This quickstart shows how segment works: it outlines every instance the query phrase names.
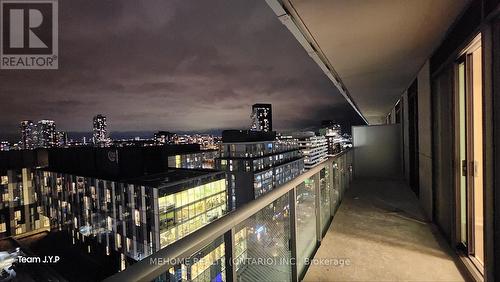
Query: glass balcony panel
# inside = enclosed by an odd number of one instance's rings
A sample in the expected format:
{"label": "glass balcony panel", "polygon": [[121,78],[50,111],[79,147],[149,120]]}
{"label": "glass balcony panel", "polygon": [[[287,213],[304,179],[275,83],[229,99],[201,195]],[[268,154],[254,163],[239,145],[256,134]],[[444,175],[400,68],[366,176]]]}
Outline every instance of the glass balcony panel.
{"label": "glass balcony panel", "polygon": [[339,179],[340,175],[337,162],[334,162],[332,168],[333,179],[332,186],[331,194],[332,198],[332,213],[335,214],[340,204],[340,190]]}
{"label": "glass balcony panel", "polygon": [[321,218],[321,224],[322,232],[325,232],[328,227],[328,224],[330,220],[331,214],[331,206],[330,208],[331,200],[331,186],[329,182],[329,175],[328,166],[320,170],[320,184],[319,182],[320,188],[320,196],[321,194],[320,203],[321,207],[320,210],[321,215],[320,220]]}
{"label": "glass balcony panel", "polygon": [[[168,262],[176,264],[169,268],[165,273],[153,280],[156,282],[172,282],[191,281],[195,282],[226,281],[225,250],[225,245],[223,237],[222,235],[210,243],[197,252],[185,259],[173,259]],[[157,261],[158,264],[163,262]]]}
{"label": "glass balcony panel", "polygon": [[296,187],[296,193],[297,235],[297,271],[299,275],[305,270],[307,258],[310,258],[314,251],[317,243],[316,236],[316,209],[315,198],[316,196],[313,178],[308,178],[303,183]]}
{"label": "glass balcony panel", "polygon": [[288,193],[281,197],[243,222],[236,226],[235,231],[235,250],[236,256],[233,260],[236,268],[237,277],[236,281],[291,281],[291,266],[290,259],[291,255],[290,246],[290,227]]}

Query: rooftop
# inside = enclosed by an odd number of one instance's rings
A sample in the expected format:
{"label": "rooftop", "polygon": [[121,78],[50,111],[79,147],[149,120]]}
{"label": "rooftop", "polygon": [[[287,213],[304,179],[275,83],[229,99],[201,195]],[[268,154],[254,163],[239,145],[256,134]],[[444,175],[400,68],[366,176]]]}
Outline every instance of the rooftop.
{"label": "rooftop", "polygon": [[223,172],[218,171],[214,170],[202,169],[169,169],[164,172],[141,176],[136,178],[122,180],[124,182],[156,188],[161,188],[170,187],[188,180],[193,180],[199,178],[210,176],[219,176],[224,177]]}
{"label": "rooftop", "polygon": [[269,132],[260,131],[246,130],[224,130],[222,133],[222,139],[223,143],[240,143],[253,142],[274,141],[276,138],[276,132],[273,131]]}

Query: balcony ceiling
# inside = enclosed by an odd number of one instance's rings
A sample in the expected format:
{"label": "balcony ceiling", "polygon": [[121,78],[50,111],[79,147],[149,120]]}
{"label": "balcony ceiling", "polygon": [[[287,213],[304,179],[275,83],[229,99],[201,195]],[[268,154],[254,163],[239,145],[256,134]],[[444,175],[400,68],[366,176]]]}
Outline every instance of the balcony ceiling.
{"label": "balcony ceiling", "polygon": [[361,112],[371,124],[380,123],[385,117],[400,96],[416,76],[418,71],[443,39],[448,29],[468,4],[469,0],[283,0],[282,3],[296,11],[294,19],[302,22],[302,31],[306,28],[337,73]]}

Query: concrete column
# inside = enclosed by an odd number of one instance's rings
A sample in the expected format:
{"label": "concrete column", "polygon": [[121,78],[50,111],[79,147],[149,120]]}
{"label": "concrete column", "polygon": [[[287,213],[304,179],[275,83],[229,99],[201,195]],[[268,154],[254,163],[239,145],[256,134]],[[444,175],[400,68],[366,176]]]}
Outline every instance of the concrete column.
{"label": "concrete column", "polygon": [[419,168],[419,198],[424,211],[429,219],[432,219],[433,210],[432,173],[432,142],[431,99],[431,89],[430,74],[429,61],[427,61],[419,72],[418,75],[418,120]]}

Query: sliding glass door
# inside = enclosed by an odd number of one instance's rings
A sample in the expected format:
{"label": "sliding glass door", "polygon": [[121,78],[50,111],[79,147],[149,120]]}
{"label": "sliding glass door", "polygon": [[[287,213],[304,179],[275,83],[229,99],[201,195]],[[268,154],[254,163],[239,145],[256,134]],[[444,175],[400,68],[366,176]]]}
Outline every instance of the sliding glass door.
{"label": "sliding glass door", "polygon": [[480,36],[478,36],[466,50],[457,62],[457,89],[456,93],[457,119],[457,156],[460,164],[458,173],[457,182],[458,231],[459,245],[482,273],[484,266],[484,227],[483,204],[483,148],[482,79],[481,46]]}

